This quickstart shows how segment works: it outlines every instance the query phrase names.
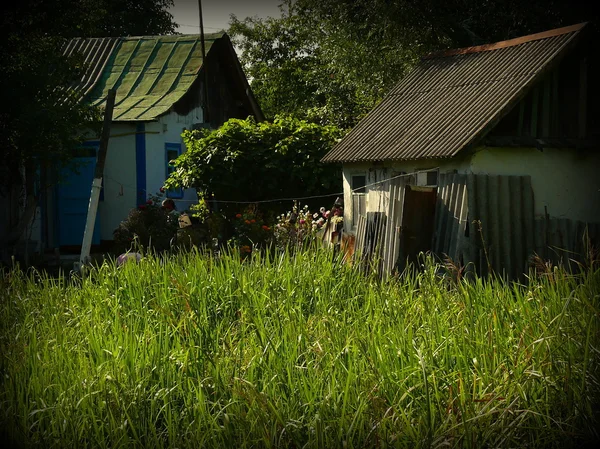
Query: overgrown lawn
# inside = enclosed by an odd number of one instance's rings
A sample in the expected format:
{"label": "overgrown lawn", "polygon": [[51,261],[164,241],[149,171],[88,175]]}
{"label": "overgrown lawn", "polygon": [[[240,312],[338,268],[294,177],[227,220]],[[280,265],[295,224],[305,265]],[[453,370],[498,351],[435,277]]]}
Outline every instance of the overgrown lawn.
{"label": "overgrown lawn", "polygon": [[23,446],[97,448],[348,447],[578,447],[598,440],[600,389],[600,270],[570,276],[558,269],[549,275],[532,278],[527,286],[488,280],[450,282],[431,261],[421,272],[384,282],[360,275],[357,270],[333,260],[330,251],[318,250],[291,255],[259,256],[242,262],[238,253],[215,258],[194,252],[164,258],[150,257],[118,268],[108,262],[83,280],[47,277],[35,272],[11,271],[0,280],[0,418],[7,438]]}

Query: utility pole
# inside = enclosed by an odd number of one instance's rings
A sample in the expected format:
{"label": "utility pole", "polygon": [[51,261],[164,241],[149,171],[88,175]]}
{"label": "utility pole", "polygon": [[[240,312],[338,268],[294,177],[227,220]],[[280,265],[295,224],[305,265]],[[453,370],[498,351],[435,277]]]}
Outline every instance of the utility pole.
{"label": "utility pole", "polygon": [[104,120],[96,164],[90,199],[88,207],[88,211],[79,262],[75,262],[75,271],[80,272],[84,266],[88,263],[90,252],[100,193],[102,184],[103,172],[106,158],[111,125],[116,93],[116,89],[110,89],[108,92],[104,116]]}
{"label": "utility pole", "polygon": [[203,115],[203,122],[207,123],[210,121],[209,110],[208,87],[208,79],[206,59],[204,30],[203,23],[202,4],[201,0],[198,0],[199,14],[199,21],[201,42],[202,68],[204,74],[203,85],[204,102]]}

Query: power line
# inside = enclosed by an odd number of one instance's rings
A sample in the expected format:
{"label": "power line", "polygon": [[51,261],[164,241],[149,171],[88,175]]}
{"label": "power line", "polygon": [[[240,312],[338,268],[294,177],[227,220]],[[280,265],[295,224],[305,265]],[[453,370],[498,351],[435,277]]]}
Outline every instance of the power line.
{"label": "power line", "polygon": [[[308,200],[307,199],[325,198],[342,195],[345,193],[343,192],[335,192],[326,194],[301,197],[293,197],[272,199],[251,201],[220,200],[212,199],[204,200],[208,202],[234,204],[255,204],[275,202]],[[425,173],[436,170],[440,170],[438,166],[430,169],[401,174],[365,185],[351,190],[351,193],[356,191],[362,189],[393,180],[399,178],[413,176],[419,173]],[[121,182],[105,174],[105,178],[109,179],[125,187],[126,187],[136,190],[138,189],[132,185]]]}
{"label": "power line", "polygon": [[[255,204],[272,202],[289,201],[302,200],[309,199],[330,197],[342,195],[345,193],[343,192],[337,192],[333,193],[302,197],[285,198],[271,199],[267,200],[247,201],[219,200],[214,200],[210,199],[205,201],[211,202],[220,203],[245,204]],[[440,169],[437,167],[430,169],[401,174],[365,185],[351,190],[352,192],[386,182],[399,178],[413,176],[419,173],[424,173]]]}
{"label": "power line", "polygon": [[413,176],[419,173],[425,173],[436,170],[439,170],[439,167],[435,167],[430,169],[417,171],[410,173],[405,173],[398,175],[379,181],[356,188],[351,190],[351,192],[382,183],[395,179],[403,177]]}
{"label": "power line", "polygon": [[333,193],[321,195],[308,196],[304,197],[283,198],[275,199],[264,200],[252,201],[244,201],[222,200],[205,200],[208,202],[221,203],[244,204],[253,204],[274,202],[289,201],[304,200],[309,199],[331,197],[336,196],[343,195],[343,192],[339,192],[337,193]]}

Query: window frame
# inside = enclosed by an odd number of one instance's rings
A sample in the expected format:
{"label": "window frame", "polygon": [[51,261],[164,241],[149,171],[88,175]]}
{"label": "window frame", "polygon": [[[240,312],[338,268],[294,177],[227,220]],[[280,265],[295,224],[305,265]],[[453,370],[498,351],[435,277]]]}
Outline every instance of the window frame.
{"label": "window frame", "polygon": [[[355,197],[363,204],[364,212],[366,215],[366,200],[367,194],[366,187],[368,183],[368,173],[365,171],[356,172],[350,173],[350,178],[349,180],[351,196],[352,230],[356,228],[358,221],[358,216],[360,211],[355,210]],[[363,189],[363,191],[354,192],[354,177],[364,177],[364,185],[361,187],[356,187],[356,189]]]}
{"label": "window frame", "polygon": [[[417,169],[415,172],[415,186],[422,187],[437,187],[439,183],[439,168],[433,169]],[[433,184],[429,183],[429,179],[428,178],[430,173],[435,173],[435,183]]]}
{"label": "window frame", "polygon": [[[174,159],[169,157],[169,152],[175,151],[178,158],[182,153],[182,143],[165,142],[165,181],[169,176],[171,172],[172,174],[173,168],[170,164],[170,161]],[[181,188],[166,190],[165,193],[166,198],[173,199],[181,199],[184,195],[183,188],[179,187]]]}

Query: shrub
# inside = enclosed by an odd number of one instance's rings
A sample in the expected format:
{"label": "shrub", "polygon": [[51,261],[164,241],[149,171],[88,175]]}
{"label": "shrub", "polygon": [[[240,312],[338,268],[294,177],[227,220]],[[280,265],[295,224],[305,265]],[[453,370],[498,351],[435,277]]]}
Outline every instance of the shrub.
{"label": "shrub", "polygon": [[[210,132],[206,130],[185,131],[183,137],[187,150],[174,162],[175,170],[164,183],[167,188],[193,187],[212,201],[221,199],[220,210],[228,216],[236,213],[235,205],[229,201],[258,201],[276,198],[290,198],[317,195],[327,192],[340,192],[342,188],[341,165],[319,162],[345,132],[334,126],[324,126],[288,117],[278,117],[272,122],[257,122],[252,119],[242,120],[232,118],[218,129]],[[269,212],[275,203],[261,204],[261,210]]]}
{"label": "shrub", "polygon": [[177,214],[170,213],[161,206],[161,195],[156,195],[150,197],[146,203],[131,210],[128,216],[113,233],[114,239],[114,252],[118,254],[136,248],[134,249],[148,250],[151,246],[153,250],[161,252],[169,249],[177,232],[178,227]]}
{"label": "shrub", "polygon": [[230,244],[239,248],[242,254],[247,254],[251,252],[253,248],[263,248],[273,240],[273,228],[267,224],[263,215],[256,206],[249,206],[240,213],[237,213],[232,220],[232,235],[229,241]]}

